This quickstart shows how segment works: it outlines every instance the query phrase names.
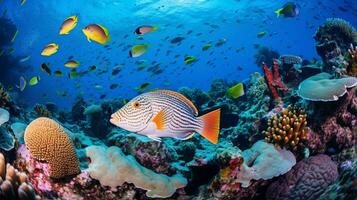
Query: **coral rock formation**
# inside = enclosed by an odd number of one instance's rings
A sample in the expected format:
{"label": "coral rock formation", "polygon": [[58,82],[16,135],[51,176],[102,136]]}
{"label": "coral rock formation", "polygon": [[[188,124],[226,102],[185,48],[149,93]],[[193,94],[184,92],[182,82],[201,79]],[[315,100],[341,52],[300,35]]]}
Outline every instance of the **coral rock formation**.
{"label": "coral rock formation", "polygon": [[80,172],[79,163],[73,144],[69,137],[61,126],[56,122],[48,118],[41,117],[36,119],[30,123],[27,127],[25,131],[24,138],[26,146],[34,158],[42,161],[46,161],[50,166],[50,176],[53,178],[61,178],[67,176],[78,174]]}
{"label": "coral rock formation", "polygon": [[36,111],[37,117],[51,117],[52,115],[50,111],[49,111],[45,105],[37,104],[34,107],[34,109],[35,113]]}
{"label": "coral rock formation", "polygon": [[263,132],[266,141],[282,148],[284,147],[288,149],[296,150],[300,146],[306,141],[307,137],[306,127],[307,123],[307,116],[303,109],[294,107],[291,105],[281,111],[278,115],[274,115],[269,119],[267,124],[268,128]]}
{"label": "coral rock formation", "polygon": [[0,199],[5,199],[13,200],[11,199],[26,200],[37,200],[41,198],[37,197],[33,188],[28,182],[28,178],[26,174],[21,172],[18,172],[14,167],[9,164],[6,165],[5,159],[3,155],[3,154],[0,153]]}
{"label": "coral rock formation", "polygon": [[269,186],[267,191],[266,196],[268,200],[277,200],[300,199],[313,200],[317,198],[327,187],[337,179],[338,175],[337,167],[335,163],[326,155],[321,154],[316,156],[315,156],[304,159],[296,164],[291,171],[280,177],[274,182]]}
{"label": "coral rock formation", "polygon": [[109,148],[97,146],[91,146],[86,148],[86,155],[90,158],[91,162],[87,171],[91,177],[100,181],[102,185],[109,186],[114,190],[119,186],[123,185],[125,182],[129,183],[133,183],[136,187],[147,190],[146,195],[153,198],[157,197],[166,198],[172,196],[176,191],[176,189],[185,187],[188,181],[180,175],[176,175],[171,177],[162,174],[158,174],[148,169],[143,167],[131,156],[125,156],[119,148],[114,146]]}

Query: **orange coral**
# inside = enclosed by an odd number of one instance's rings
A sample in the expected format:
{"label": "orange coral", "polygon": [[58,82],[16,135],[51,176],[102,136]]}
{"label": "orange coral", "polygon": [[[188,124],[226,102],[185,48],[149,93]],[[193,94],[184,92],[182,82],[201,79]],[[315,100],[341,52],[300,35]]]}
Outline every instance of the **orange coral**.
{"label": "orange coral", "polygon": [[49,164],[50,168],[50,177],[55,178],[61,178],[67,176],[78,174],[80,172],[79,163],[75,150],[74,146],[72,142],[62,127],[58,123],[51,119],[43,117],[40,117],[31,122],[28,126],[25,131],[24,137],[25,143],[30,152],[34,158],[40,160],[45,161]]}
{"label": "orange coral", "polygon": [[14,167],[9,164],[6,165],[4,156],[0,152],[0,172],[1,170],[0,179],[0,194],[1,192],[0,198],[10,199],[29,200],[34,200],[41,199],[37,196],[36,196],[35,192],[32,186],[28,183],[28,179],[26,174],[21,172],[18,172]]}
{"label": "orange coral", "polygon": [[307,116],[304,110],[302,109],[291,106],[284,109],[277,115],[273,115],[268,121],[268,128],[262,133],[265,135],[265,139],[268,143],[272,143],[276,145],[281,147],[285,147],[288,149],[296,150],[299,145],[300,147],[307,138],[307,132],[306,128],[307,122]]}

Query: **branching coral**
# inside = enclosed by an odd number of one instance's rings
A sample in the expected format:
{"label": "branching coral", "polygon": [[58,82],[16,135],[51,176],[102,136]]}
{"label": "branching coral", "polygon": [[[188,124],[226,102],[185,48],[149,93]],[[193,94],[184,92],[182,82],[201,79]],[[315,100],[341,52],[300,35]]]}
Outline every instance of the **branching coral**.
{"label": "branching coral", "polygon": [[273,67],[272,71],[270,71],[266,63],[263,63],[263,69],[265,76],[266,81],[272,96],[274,100],[276,100],[280,99],[278,92],[279,90],[284,92],[284,93],[288,91],[288,89],[284,84],[280,76],[279,71],[279,64],[277,60],[274,60],[273,63]]}
{"label": "branching coral", "polygon": [[87,171],[88,171],[91,177],[100,181],[102,185],[109,186],[114,190],[119,186],[123,185],[125,182],[129,183],[133,183],[136,187],[147,190],[146,195],[153,198],[158,197],[164,198],[172,196],[176,191],[176,189],[185,187],[188,181],[180,175],[169,177],[163,174],[158,174],[148,169],[143,167],[131,156],[125,156],[119,148],[114,146],[109,148],[97,146],[91,146],[86,148],[86,155],[90,158],[91,162]]}
{"label": "branching coral", "polygon": [[6,165],[4,156],[0,152],[0,199],[7,199],[30,200],[34,200],[41,199],[37,196],[36,196],[35,192],[32,186],[28,183],[28,179],[26,174],[21,172],[18,172],[14,167],[9,164]]}
{"label": "branching coral", "polygon": [[354,77],[357,77],[357,46],[353,46],[353,44],[351,44],[350,48],[348,50],[349,54],[348,61],[348,65],[346,71],[347,69],[347,74]]}
{"label": "branching coral", "polygon": [[34,107],[34,109],[35,113],[36,111],[37,117],[51,117],[52,115],[50,111],[49,111],[45,105],[37,104]]}
{"label": "branching coral", "polygon": [[48,118],[41,117],[36,119],[30,123],[27,127],[25,131],[24,138],[26,146],[30,151],[34,158],[42,161],[46,161],[50,166],[50,176],[53,178],[61,178],[67,176],[78,174],[80,171],[79,166],[79,162],[72,142],[69,137],[61,126],[56,122]]}
{"label": "branching coral", "polygon": [[280,147],[284,147],[289,149],[296,150],[299,146],[303,145],[304,141],[307,139],[306,130],[307,120],[307,116],[303,109],[294,107],[291,105],[281,111],[278,115],[274,115],[269,119],[267,123],[268,127],[263,133],[265,136],[265,140],[270,143],[274,144]]}

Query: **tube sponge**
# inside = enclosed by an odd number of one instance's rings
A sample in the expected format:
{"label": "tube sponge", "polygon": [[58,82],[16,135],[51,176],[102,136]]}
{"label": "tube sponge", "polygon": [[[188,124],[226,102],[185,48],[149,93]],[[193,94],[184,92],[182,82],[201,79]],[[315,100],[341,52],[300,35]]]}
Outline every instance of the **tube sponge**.
{"label": "tube sponge", "polygon": [[99,180],[102,185],[109,186],[115,191],[117,186],[121,186],[124,182],[133,183],[136,187],[147,190],[146,195],[152,198],[166,198],[171,196],[175,193],[176,189],[181,188],[186,186],[187,182],[185,178],[178,174],[174,176],[170,177],[164,174],[158,174],[153,171],[142,166],[136,161],[134,157],[124,155],[119,147],[113,146],[108,148],[101,146],[91,146],[86,148],[86,155],[90,158],[91,162],[88,167],[87,171],[92,178]]}
{"label": "tube sponge", "polygon": [[294,154],[287,150],[276,147],[272,144],[267,143],[263,141],[257,141],[251,148],[246,150],[241,153],[244,159],[244,163],[240,166],[240,170],[236,177],[238,181],[242,184],[242,187],[249,187],[251,179],[258,180],[260,179],[267,180],[272,178],[286,173],[296,164],[296,160]]}

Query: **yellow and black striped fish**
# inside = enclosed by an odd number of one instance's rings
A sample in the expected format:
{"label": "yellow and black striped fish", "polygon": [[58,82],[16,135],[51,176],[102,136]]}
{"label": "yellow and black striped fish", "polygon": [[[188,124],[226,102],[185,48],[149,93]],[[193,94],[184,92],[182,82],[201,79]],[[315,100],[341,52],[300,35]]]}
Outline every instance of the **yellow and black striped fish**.
{"label": "yellow and black striped fish", "polygon": [[220,121],[220,109],[215,110],[201,116],[198,116],[198,110],[191,101],[181,94],[170,90],[155,90],[157,91],[148,92],[137,96],[112,115],[110,122],[119,127],[148,137],[159,142],[161,137],[169,137],[184,140],[191,138],[196,132],[203,136],[213,144],[217,144],[218,140]]}

